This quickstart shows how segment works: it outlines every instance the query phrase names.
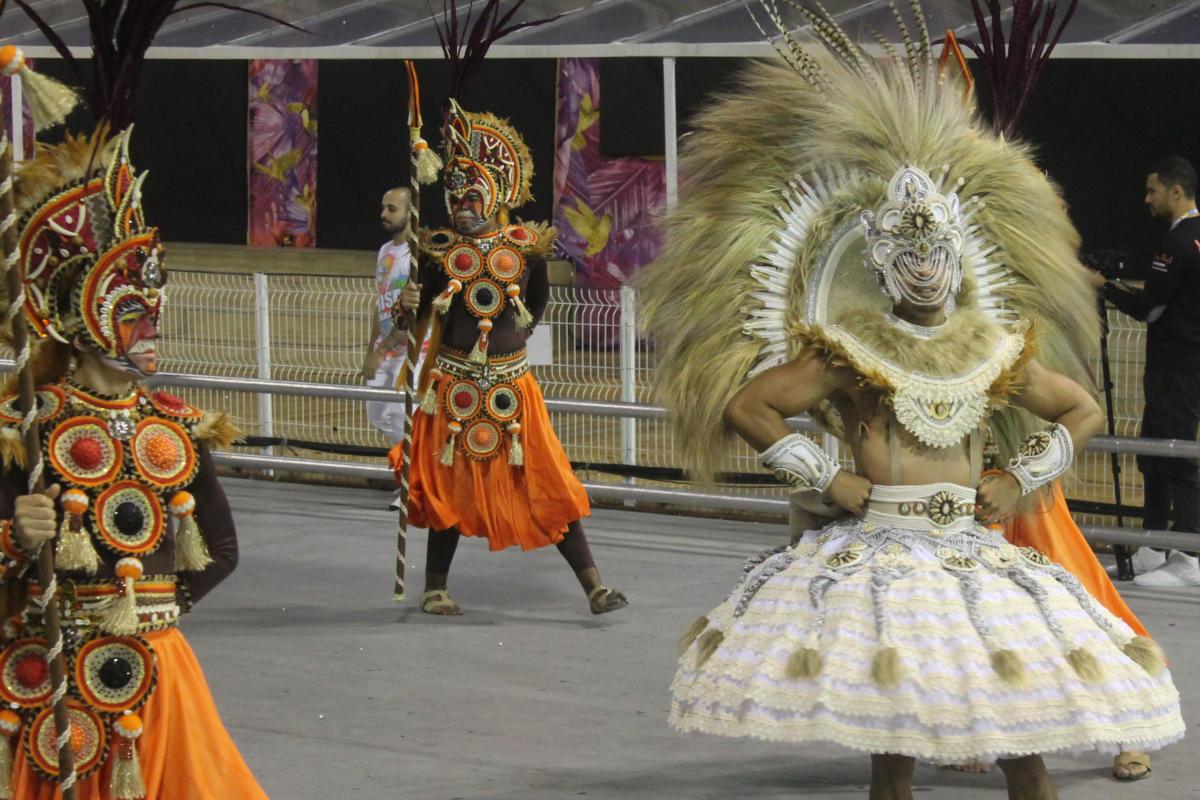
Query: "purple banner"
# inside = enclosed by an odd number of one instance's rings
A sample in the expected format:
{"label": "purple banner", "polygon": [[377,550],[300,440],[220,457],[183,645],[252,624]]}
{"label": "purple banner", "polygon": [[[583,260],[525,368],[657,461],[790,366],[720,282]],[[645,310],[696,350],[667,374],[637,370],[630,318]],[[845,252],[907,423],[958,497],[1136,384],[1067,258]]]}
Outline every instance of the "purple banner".
{"label": "purple banner", "polygon": [[605,288],[623,286],[641,266],[656,258],[662,245],[661,236],[654,223],[654,215],[666,205],[665,167],[661,158],[607,157],[601,153],[599,143],[600,86],[598,58],[564,59],[559,60],[554,187],[555,222],[559,248],[576,263],[578,285]]}
{"label": "purple banner", "polygon": [[248,240],[251,245],[292,247],[314,247],[316,243],[316,219],[318,62],[314,60],[257,59],[249,61],[249,213]]}

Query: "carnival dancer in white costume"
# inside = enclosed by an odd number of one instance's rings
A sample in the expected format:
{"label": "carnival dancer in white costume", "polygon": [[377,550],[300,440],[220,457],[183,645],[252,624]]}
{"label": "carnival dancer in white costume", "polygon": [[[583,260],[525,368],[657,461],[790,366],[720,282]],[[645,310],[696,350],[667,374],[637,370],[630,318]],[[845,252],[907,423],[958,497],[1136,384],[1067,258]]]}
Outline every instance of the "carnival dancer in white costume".
{"label": "carnival dancer in white costume", "polygon": [[[913,3],[918,33],[882,62],[865,53],[823,12],[804,11],[832,57],[815,58],[784,33],[784,65],[757,65],[702,117],[684,153],[684,197],[670,221],[667,254],[649,269],[640,286],[660,361],[660,390],[675,413],[682,453],[698,474],[712,475],[719,437],[730,426],[761,452],[761,463],[798,492],[820,493],[854,514],[751,561],[728,599],[684,633],[670,720],[680,730],[793,742],[830,741],[873,754],[872,798],[910,798],[914,758],[944,763],[999,759],[1014,799],[1055,797],[1039,753],[1158,748],[1184,736],[1178,696],[1159,650],[1092,599],[1072,575],[1030,548],[1016,548],[982,522],[1001,520],[1021,498],[1063,474],[1104,419],[1089,392],[1067,374],[1086,382],[1086,343],[1095,340],[1094,298],[1075,256],[1077,237],[1053,190],[1022,148],[994,136],[963,101],[962,85],[937,73],[919,6]],[[849,471],[785,420],[808,411],[850,447],[856,469]],[[983,433],[989,419],[1008,470],[978,486]],[[786,32],[772,2],[767,15]]]}

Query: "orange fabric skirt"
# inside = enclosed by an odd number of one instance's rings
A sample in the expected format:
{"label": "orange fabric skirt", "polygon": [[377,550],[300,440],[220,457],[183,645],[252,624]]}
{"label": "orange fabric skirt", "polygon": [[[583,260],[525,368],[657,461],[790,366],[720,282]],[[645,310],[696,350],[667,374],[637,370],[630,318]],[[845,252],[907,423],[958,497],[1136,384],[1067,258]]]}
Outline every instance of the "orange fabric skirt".
{"label": "orange fabric skirt", "polygon": [[[158,669],[156,688],[144,707],[138,711],[144,723],[144,732],[137,740],[137,750],[147,791],[146,800],[266,800],[267,796],[250,771],[220,719],[199,663],[181,632],[175,628],[143,635],[156,652]],[[13,780],[14,797],[23,800],[52,800],[62,796],[56,784],[39,776],[28,763],[22,745],[14,755]],[[107,790],[109,767],[107,763],[88,778],[77,783],[79,800],[111,800]]]}
{"label": "orange fabric skirt", "polygon": [[[447,466],[439,462],[439,453],[449,434],[448,419],[443,408],[431,416],[418,410],[414,415],[409,507],[409,520],[416,526],[440,531],[455,527],[462,535],[487,537],[491,551],[516,546],[529,550],[560,542],[569,524],[590,514],[589,500],[554,432],[539,385],[528,372],[513,381],[520,391],[523,408],[520,437],[524,450],[524,466],[509,465],[507,446],[489,460],[475,460],[456,449],[453,465]],[[401,444],[391,450],[390,461],[399,478]],[[442,381],[455,380],[448,374]]]}
{"label": "orange fabric skirt", "polygon": [[1052,488],[1051,501],[1042,508],[1014,517],[1005,524],[1005,536],[1014,545],[1032,547],[1076,576],[1091,595],[1140,635],[1149,636],[1145,628],[1124,601],[1096,557],[1091,547],[1073,520],[1059,485],[1055,483]]}

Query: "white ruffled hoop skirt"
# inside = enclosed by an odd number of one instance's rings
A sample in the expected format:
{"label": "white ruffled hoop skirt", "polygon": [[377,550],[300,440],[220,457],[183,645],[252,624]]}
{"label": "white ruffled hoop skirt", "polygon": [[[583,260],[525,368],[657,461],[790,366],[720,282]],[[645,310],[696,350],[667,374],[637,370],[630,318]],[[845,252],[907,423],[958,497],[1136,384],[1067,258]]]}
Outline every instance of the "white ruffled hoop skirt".
{"label": "white ruffled hoop skirt", "polygon": [[864,752],[902,754],[942,763],[1014,757],[1036,753],[1157,749],[1184,737],[1178,694],[1157,648],[1095,602],[1074,577],[1033,550],[1010,546],[1000,533],[969,522],[960,531],[918,530],[849,519],[806,534],[797,544],[748,561],[742,581],[724,603],[692,626],[681,641],[682,656],[672,687],[671,725],[680,730],[790,742],[830,741]]}

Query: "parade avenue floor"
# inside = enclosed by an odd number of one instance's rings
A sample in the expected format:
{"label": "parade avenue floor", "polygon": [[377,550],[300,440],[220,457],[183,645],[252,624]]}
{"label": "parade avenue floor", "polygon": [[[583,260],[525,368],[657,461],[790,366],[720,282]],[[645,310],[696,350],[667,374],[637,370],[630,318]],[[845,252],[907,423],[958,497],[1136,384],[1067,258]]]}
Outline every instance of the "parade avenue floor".
{"label": "parade avenue floor", "polygon": [[[380,491],[226,480],[239,528],[242,555],[238,570],[185,620],[182,628],[201,658],[222,715],[250,765],[273,800],[571,800],[780,800],[796,798],[866,798],[868,759],[832,746],[804,748],[677,734],[666,723],[678,632],[732,588],[744,558],[785,540],[784,527],[598,509],[586,525],[605,582],[628,593],[630,608],[593,618],[573,577],[557,551],[489,553],[481,540],[462,541],[449,586],[467,616],[444,620],[418,612],[426,532],[412,531],[409,600],[399,605],[391,599],[396,516],[385,510],[389,495]],[[1156,756],[1150,780],[1123,786],[1108,778],[1110,759],[1096,754],[1048,759],[1063,800],[1200,798],[1200,641],[1200,589],[1151,591],[1122,584],[1129,602],[1168,653],[1190,731],[1185,741]],[[920,765],[914,796],[928,800],[1004,798],[1001,774],[965,775]]]}

